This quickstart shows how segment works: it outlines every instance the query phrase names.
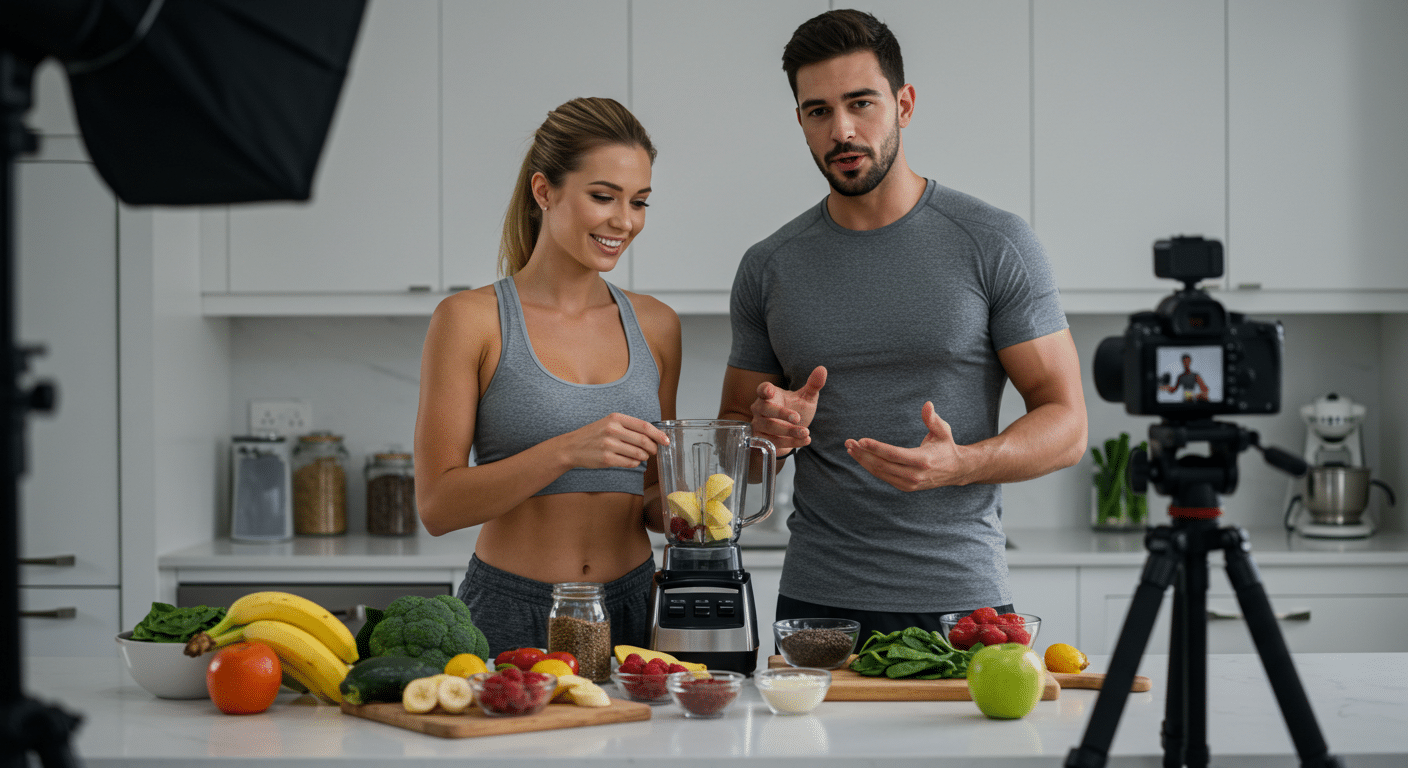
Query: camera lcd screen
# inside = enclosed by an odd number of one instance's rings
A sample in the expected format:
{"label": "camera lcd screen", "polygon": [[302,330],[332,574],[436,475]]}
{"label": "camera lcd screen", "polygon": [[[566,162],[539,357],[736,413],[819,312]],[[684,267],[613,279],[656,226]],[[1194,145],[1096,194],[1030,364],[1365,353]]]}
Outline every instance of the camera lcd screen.
{"label": "camera lcd screen", "polygon": [[1158,374],[1157,402],[1163,404],[1222,403],[1224,398],[1222,348],[1216,345],[1201,346],[1164,346],[1156,349],[1156,367]]}

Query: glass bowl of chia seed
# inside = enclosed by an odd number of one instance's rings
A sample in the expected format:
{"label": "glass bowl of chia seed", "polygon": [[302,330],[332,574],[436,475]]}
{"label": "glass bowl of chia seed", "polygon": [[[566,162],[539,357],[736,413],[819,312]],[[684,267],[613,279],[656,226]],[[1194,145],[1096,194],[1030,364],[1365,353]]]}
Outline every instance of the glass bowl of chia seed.
{"label": "glass bowl of chia seed", "polygon": [[853,620],[836,618],[796,618],[776,621],[773,626],[775,641],[784,661],[790,666],[823,669],[835,669],[846,665],[854,651],[860,627],[859,622]]}

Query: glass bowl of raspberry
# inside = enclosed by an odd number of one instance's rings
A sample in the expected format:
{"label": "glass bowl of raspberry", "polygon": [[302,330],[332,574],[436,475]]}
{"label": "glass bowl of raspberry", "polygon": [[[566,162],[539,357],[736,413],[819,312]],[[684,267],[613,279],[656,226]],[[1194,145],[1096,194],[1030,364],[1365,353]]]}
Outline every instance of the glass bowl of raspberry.
{"label": "glass bowl of raspberry", "polygon": [[721,718],[739,696],[745,675],[731,671],[710,669],[703,671],[687,671],[671,674],[667,677],[666,686],[675,703],[683,709],[687,718]]}
{"label": "glass bowl of raspberry", "polygon": [[625,658],[610,677],[629,700],[651,704],[661,704],[670,702],[670,695],[666,687],[666,679],[669,674],[688,671],[685,667],[679,664],[671,664],[659,659],[653,659],[647,662],[638,654],[632,653]]}
{"label": "glass bowl of raspberry", "polygon": [[486,716],[500,717],[530,715],[541,711],[548,703],[556,689],[557,677],[550,674],[508,668],[502,671],[478,673],[468,678],[476,703]]}
{"label": "glass bowl of raspberry", "polygon": [[966,650],[978,643],[986,645],[1018,643],[1031,647],[1040,629],[1041,619],[1033,614],[1013,613],[998,614],[992,607],[984,607],[970,613],[947,613],[940,616],[941,631],[946,641],[956,649]]}

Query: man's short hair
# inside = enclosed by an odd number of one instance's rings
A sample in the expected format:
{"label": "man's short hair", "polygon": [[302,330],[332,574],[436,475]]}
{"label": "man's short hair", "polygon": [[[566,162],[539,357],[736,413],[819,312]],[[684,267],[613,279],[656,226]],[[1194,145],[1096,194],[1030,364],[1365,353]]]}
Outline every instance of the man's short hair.
{"label": "man's short hair", "polygon": [[888,82],[893,95],[905,84],[900,45],[888,26],[869,13],[851,9],[839,9],[826,12],[807,21],[798,27],[784,49],[782,60],[795,99],[797,95],[797,72],[802,67],[859,51],[870,51],[876,56],[882,73]]}

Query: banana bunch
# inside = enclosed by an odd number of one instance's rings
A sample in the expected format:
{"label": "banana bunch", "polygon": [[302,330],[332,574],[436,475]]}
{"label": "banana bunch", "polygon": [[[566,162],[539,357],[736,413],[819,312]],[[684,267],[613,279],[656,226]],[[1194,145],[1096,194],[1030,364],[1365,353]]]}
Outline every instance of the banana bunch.
{"label": "banana bunch", "polygon": [[196,656],[239,641],[259,642],[269,646],[280,658],[285,675],[322,699],[337,703],[341,701],[339,686],[346,675],[350,664],[358,659],[355,638],[343,623],[321,606],[300,596],[284,592],[265,591],[248,594],[230,606],[224,619],[213,627],[192,637],[185,649],[186,656]]}

